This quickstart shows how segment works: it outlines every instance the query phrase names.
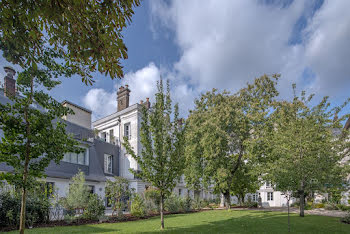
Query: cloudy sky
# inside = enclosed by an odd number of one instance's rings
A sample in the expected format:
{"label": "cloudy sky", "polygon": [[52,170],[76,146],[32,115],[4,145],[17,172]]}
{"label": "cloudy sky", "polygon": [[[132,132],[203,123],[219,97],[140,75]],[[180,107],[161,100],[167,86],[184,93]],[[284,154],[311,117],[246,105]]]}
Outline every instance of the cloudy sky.
{"label": "cloudy sky", "polygon": [[131,90],[131,105],[147,97],[153,98],[156,88],[156,82],[161,77],[170,80],[173,98],[179,103],[182,115],[186,116],[188,109],[192,108],[194,99],[202,93],[213,88],[224,89],[234,92],[243,87],[246,83],[264,74],[280,73],[282,77],[279,86],[282,98],[291,98],[291,84],[296,83],[299,90],[304,90],[316,94],[317,99],[327,94],[334,103],[340,104],[344,99],[350,96],[349,88],[350,82],[350,25],[350,0],[331,0],[327,1],[313,0],[285,0],[226,0],[215,1],[207,0],[178,0],[172,1],[146,0],[137,8],[132,23],[124,32],[125,40],[128,49],[129,59],[123,61],[125,78],[121,80],[113,80],[97,73],[94,86],[84,86],[78,77],[63,80],[63,84],[51,93],[59,100],[68,99],[93,111],[95,119],[116,111],[116,91],[120,85],[128,84]]}

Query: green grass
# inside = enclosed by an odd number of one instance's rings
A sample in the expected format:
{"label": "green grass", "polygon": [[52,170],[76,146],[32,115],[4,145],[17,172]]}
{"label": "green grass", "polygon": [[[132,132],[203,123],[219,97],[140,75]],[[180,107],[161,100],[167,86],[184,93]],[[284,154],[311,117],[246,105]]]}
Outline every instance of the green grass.
{"label": "green grass", "polygon": [[[164,233],[287,233],[287,213],[270,212],[247,210],[242,211],[234,210],[229,211],[223,210],[217,210],[215,211],[208,211],[196,213],[171,215],[165,216],[165,228]],[[39,228],[27,230],[27,233],[141,233],[149,233],[160,232],[160,217],[155,217],[150,219],[130,222],[118,223],[108,223],[91,225],[73,226],[46,228]],[[350,233],[350,225],[341,223],[338,218],[309,215],[303,218],[299,217],[295,214],[291,214],[291,233]]]}

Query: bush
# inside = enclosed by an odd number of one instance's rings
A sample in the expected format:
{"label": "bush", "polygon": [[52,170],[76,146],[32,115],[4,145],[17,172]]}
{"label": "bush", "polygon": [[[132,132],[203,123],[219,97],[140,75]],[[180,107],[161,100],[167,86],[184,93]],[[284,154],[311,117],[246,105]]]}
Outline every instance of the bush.
{"label": "bush", "polygon": [[338,210],[338,208],[335,204],[331,203],[326,203],[325,205],[325,209],[328,210]]}
{"label": "bush", "polygon": [[345,223],[350,224],[350,211],[347,211],[349,212],[345,215],[347,216],[342,217],[340,220],[340,221]]}
{"label": "bush", "polygon": [[316,203],[315,205],[314,203],[314,208],[325,208],[325,204],[321,203]]}
{"label": "bush", "polygon": [[[45,189],[44,193],[40,185],[29,190],[28,192],[26,204],[26,220],[25,222],[27,226],[32,226],[36,223],[44,223],[49,221],[50,202]],[[21,201],[21,192],[13,189],[5,189],[0,191],[0,228],[12,226],[19,226],[20,213]]]}
{"label": "bush", "polygon": [[245,206],[249,208],[257,208],[258,207],[258,203],[253,201],[248,201],[244,203],[244,207]]}
{"label": "bush", "polygon": [[193,201],[190,196],[187,195],[184,199],[184,211],[187,212],[191,211],[192,209],[192,205]]}
{"label": "bush", "polygon": [[146,209],[143,198],[138,194],[136,192],[133,196],[133,197],[131,205],[131,215],[135,216],[136,217],[144,217],[146,213]]}
{"label": "bush", "polygon": [[105,208],[103,200],[99,198],[100,197],[96,194],[92,194],[89,196],[89,200],[86,209],[84,210],[83,217],[84,218],[92,220],[96,220],[103,216],[105,212]]}
{"label": "bush", "polygon": [[145,201],[145,205],[147,212],[148,213],[155,212],[159,212],[160,208],[160,194],[159,190],[152,188],[148,188],[144,193]]}
{"label": "bush", "polygon": [[341,204],[339,204],[335,206],[337,207],[337,208],[342,211],[346,211],[350,210],[350,206],[348,206]]}
{"label": "bush", "polygon": [[185,202],[181,197],[176,195],[177,194],[172,194],[167,198],[166,199],[164,205],[165,210],[171,212],[175,213],[177,212],[181,212],[185,211]]}
{"label": "bush", "polygon": [[197,197],[193,200],[192,205],[193,209],[198,210],[202,209],[203,208],[203,204],[202,200],[198,197]]}
{"label": "bush", "polygon": [[297,202],[292,203],[291,207],[299,207],[300,206],[300,202],[299,201],[295,201]]}

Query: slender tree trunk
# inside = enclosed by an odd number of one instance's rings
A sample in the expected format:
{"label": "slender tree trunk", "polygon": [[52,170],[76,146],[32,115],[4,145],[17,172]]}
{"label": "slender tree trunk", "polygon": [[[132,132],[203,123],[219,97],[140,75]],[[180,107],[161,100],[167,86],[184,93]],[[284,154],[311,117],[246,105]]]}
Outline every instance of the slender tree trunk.
{"label": "slender tree trunk", "polygon": [[165,195],[161,194],[160,201],[160,208],[161,224],[161,229],[164,229],[164,213],[163,215],[164,207],[164,196]]}
{"label": "slender tree trunk", "polygon": [[290,198],[287,198],[287,202],[288,212],[288,232],[290,232],[290,204],[289,206],[290,202]]}
{"label": "slender tree trunk", "polygon": [[300,195],[300,217],[304,217],[305,201],[305,197],[304,184],[302,180],[301,184]]}
{"label": "slender tree trunk", "polygon": [[25,162],[24,166],[23,177],[22,194],[21,201],[20,222],[20,234],[24,234],[25,226],[25,222],[26,202],[27,185],[28,173],[28,169],[30,158],[30,154],[31,134],[31,128],[30,123],[28,119],[28,109],[31,104],[32,104],[33,90],[33,77],[31,80],[30,94],[27,105],[24,110],[26,127],[26,135],[27,140],[26,145]]}
{"label": "slender tree trunk", "polygon": [[226,191],[224,195],[225,196],[226,208],[228,210],[229,210],[231,205],[230,192],[228,191]]}

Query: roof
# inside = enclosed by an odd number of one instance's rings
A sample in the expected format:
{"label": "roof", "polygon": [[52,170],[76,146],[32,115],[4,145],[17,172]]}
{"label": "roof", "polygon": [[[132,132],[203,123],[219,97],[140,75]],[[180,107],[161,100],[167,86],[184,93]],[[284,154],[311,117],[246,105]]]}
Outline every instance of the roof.
{"label": "roof", "polygon": [[118,112],[118,111],[102,118],[94,121],[91,123],[95,126],[96,125],[102,124],[116,118],[133,110],[140,108],[141,106],[140,104],[136,103]]}
{"label": "roof", "polygon": [[91,113],[92,113],[92,111],[88,109],[78,105],[67,100],[64,100],[62,103],[62,105],[66,104],[66,103],[76,107],[86,112]]}

